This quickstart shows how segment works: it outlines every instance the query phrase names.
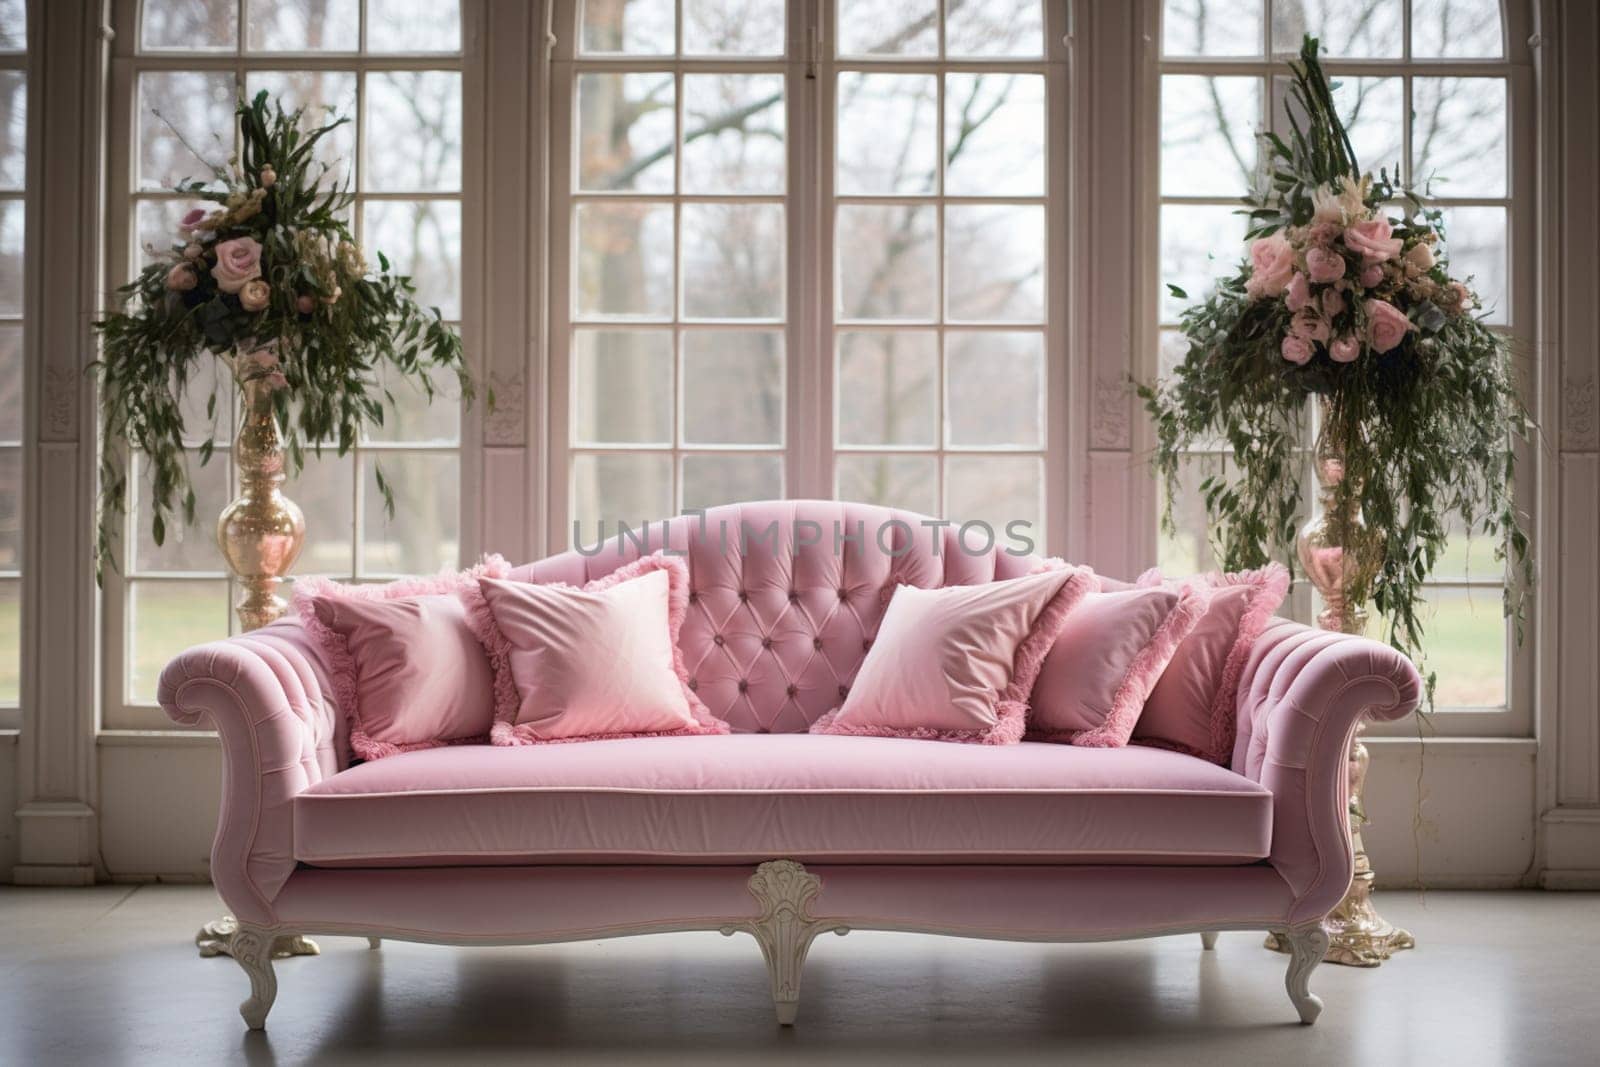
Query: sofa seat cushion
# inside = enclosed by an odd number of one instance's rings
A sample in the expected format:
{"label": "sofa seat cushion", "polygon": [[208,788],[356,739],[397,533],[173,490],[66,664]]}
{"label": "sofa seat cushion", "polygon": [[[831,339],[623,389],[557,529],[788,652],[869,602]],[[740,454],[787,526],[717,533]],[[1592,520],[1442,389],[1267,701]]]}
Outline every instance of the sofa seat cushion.
{"label": "sofa seat cushion", "polygon": [[818,862],[975,862],[1229,864],[1254,862],[1269,855],[1272,796],[1262,786],[1228,770],[1182,753],[1140,747],[1100,750],[1030,742],[998,748],[871,736],[747,735],[636,738],[526,747],[463,746],[406,753],[344,770],[294,797],[295,858],[313,866],[373,867],[636,862],[751,863],[781,857]]}

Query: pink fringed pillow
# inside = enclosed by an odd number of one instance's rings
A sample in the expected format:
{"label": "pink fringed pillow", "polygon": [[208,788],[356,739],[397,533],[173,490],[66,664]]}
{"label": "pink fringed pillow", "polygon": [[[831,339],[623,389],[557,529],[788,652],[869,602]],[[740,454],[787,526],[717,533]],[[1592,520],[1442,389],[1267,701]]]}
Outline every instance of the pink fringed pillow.
{"label": "pink fringed pillow", "polygon": [[895,591],[871,647],[842,706],[822,716],[811,728],[812,733],[912,738],[987,744],[1014,744],[1023,738],[1028,700],[1041,664],[1072,610],[1094,585],[1093,572],[1058,563],[1041,574],[981,584],[928,589],[902,585]]}
{"label": "pink fringed pillow", "polygon": [[1032,691],[1028,725],[1030,739],[1070,742],[1081,747],[1121,747],[1127,744],[1149,695],[1185,637],[1195,628],[1205,611],[1210,595],[1203,585],[1181,588],[1135,588],[1091,594],[1075,609],[1045,659]]}
{"label": "pink fringed pillow", "polygon": [[325,653],[336,698],[350,725],[351,748],[361,759],[374,760],[405,751],[487,741],[494,710],[493,678],[487,654],[473,633],[461,594],[475,588],[479,577],[507,574],[510,565],[495,555],[469,570],[378,585],[350,585],[313,577],[297,579],[293,599],[303,626]]}
{"label": "pink fringed pillow", "polygon": [[[1152,691],[1132,734],[1133,741],[1179,750],[1224,765],[1231,763],[1236,727],[1235,697],[1239,679],[1252,645],[1287,594],[1290,575],[1282,565],[1274,563],[1255,571],[1206,575],[1201,579],[1210,590],[1210,601],[1201,619],[1180,645]],[[1146,585],[1162,581],[1158,572],[1148,572],[1139,580]]]}
{"label": "pink fringed pillow", "polygon": [[466,594],[474,630],[489,652],[494,671],[495,715],[490,738],[495,745],[520,745],[627,737],[728,733],[728,725],[714,717],[689,688],[677,640],[688,605],[688,569],[682,558],[658,554],[639,559],[579,589],[559,583],[539,584],[486,578]]}

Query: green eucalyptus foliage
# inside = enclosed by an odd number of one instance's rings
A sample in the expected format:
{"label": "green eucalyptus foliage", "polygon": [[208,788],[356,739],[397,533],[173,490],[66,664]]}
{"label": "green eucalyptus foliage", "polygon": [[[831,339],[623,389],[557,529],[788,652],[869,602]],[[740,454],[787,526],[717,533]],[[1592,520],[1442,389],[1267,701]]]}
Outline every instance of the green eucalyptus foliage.
{"label": "green eucalyptus foliage", "polygon": [[[196,502],[188,466],[183,409],[206,361],[222,359],[236,375],[248,378],[272,375],[290,476],[302,470],[306,451],[329,447],[344,455],[356,442],[363,427],[380,427],[395,398],[378,380],[405,379],[433,399],[432,370],[454,371],[464,400],[474,397],[459,338],[443,321],[438,309],[417,306],[412,279],[394,272],[381,251],[374,271],[344,221],[355,203],[348,182],[334,183],[314,156],[320,142],[348,119],[302,130],[303,109],[287,113],[263,92],[237,106],[240,151],[227,168],[213,165],[211,179],[181,182],[175,190],[216,208],[118,290],[123,308],[94,324],[103,342],[98,368],[103,432],[97,564],[114,563],[112,549],[127,503],[127,451],[143,455],[152,537],[160,545],[174,516],[193,524]],[[260,280],[267,284],[266,304],[251,310],[239,292],[228,292],[213,275],[218,245],[243,237],[260,244]],[[270,368],[235,359],[237,353],[266,348],[280,359]],[[202,466],[212,458],[214,434],[201,440],[196,453]],[[380,472],[378,483],[391,514],[393,494]],[[208,419],[214,419],[219,395],[213,390],[206,402]],[[168,283],[175,270],[187,288]]]}
{"label": "green eucalyptus foliage", "polygon": [[[1170,380],[1137,386],[1157,433],[1153,464],[1168,487],[1167,529],[1181,467],[1189,451],[1220,439],[1230,452],[1238,477],[1207,479],[1202,488],[1219,558],[1227,569],[1255,568],[1276,557],[1294,569],[1294,540],[1305,511],[1305,451],[1310,445],[1309,397],[1328,402],[1325,434],[1343,451],[1345,470],[1330,518],[1360,514],[1368,533],[1354,548],[1376,567],[1370,588],[1345,590],[1355,602],[1372,601],[1393,647],[1416,656],[1423,646],[1422,587],[1445,548],[1450,520],[1494,542],[1497,560],[1517,567],[1507,583],[1504,606],[1522,640],[1522,598],[1534,579],[1528,540],[1512,494],[1515,442],[1530,439],[1535,429],[1519,397],[1509,343],[1460,303],[1449,314],[1396,284],[1374,292],[1406,313],[1410,327],[1398,346],[1381,353],[1365,341],[1358,359],[1337,363],[1322,342],[1306,363],[1292,363],[1280,349],[1293,319],[1284,299],[1260,299],[1248,292],[1249,262],[1181,316],[1188,352]],[[1252,239],[1313,225],[1318,190],[1356,189],[1367,212],[1387,215],[1395,237],[1432,246],[1444,230],[1441,217],[1385,172],[1363,178],[1318,60],[1316,40],[1308,37],[1293,71],[1290,139],[1263,137],[1269,167],[1262,186],[1245,200]],[[1417,273],[1428,292],[1448,293],[1455,284],[1442,258]],[[1334,329],[1363,332],[1367,319],[1360,300],[1333,317]]]}

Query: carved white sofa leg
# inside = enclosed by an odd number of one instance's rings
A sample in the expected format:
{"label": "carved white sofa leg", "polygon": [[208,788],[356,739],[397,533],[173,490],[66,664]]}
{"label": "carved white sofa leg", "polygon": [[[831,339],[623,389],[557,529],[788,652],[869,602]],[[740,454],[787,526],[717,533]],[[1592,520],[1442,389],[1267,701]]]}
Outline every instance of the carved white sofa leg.
{"label": "carved white sofa leg", "polygon": [[231,941],[231,954],[249,976],[251,990],[250,996],[240,1004],[240,1013],[251,1030],[263,1030],[277,993],[277,983],[273,965],[273,936],[262,929],[246,924],[240,924]]}
{"label": "carved white sofa leg", "polygon": [[1303,1024],[1309,1025],[1315,1022],[1323,1007],[1323,1001],[1309,990],[1310,974],[1324,958],[1329,946],[1329,933],[1320,921],[1274,932],[1288,945],[1290,956],[1286,978],[1286,988]]}
{"label": "carved white sofa leg", "polygon": [[[221,955],[232,955],[231,942],[240,925],[232,915],[226,915],[220,919],[209,922],[202,926],[195,936],[195,943],[202,958],[209,958]],[[282,959],[293,956],[320,955],[320,949],[316,942],[301,935],[291,934],[278,936],[272,950],[275,958]]]}
{"label": "carved white sofa leg", "polygon": [[727,925],[720,928],[725,936],[741,930],[750,934],[758,943],[768,968],[775,1011],[780,1025],[791,1026],[796,1021],[803,965],[812,942],[818,934],[831,931],[841,936],[848,933],[848,927],[841,922],[813,918],[809,912],[810,904],[821,889],[821,879],[793,860],[776,860],[762,863],[748,881],[749,890],[761,906],[761,915],[755,919]]}
{"label": "carved white sofa leg", "polygon": [[1202,931],[1200,934],[1203,950],[1209,951],[1214,950],[1217,942],[1218,935],[1218,931]]}

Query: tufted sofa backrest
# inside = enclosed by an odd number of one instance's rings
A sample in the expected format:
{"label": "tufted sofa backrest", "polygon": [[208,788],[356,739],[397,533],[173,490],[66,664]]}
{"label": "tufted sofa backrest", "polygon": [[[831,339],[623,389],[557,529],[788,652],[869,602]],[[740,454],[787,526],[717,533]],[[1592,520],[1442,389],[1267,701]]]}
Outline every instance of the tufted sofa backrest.
{"label": "tufted sofa backrest", "polygon": [[1040,563],[1039,556],[1017,554],[1024,545],[996,529],[992,546],[984,529],[969,527],[963,539],[960,527],[911,512],[847,502],[795,500],[730,505],[629,530],[625,536],[608,526],[605,540],[514,569],[512,579],[580,585],[663,547],[685,554],[691,577],[691,601],[679,640],[693,688],[710,710],[741,732],[802,732],[843,699],[872,641],[893,588],[900,583],[929,588],[1003,580],[1027,574]]}

